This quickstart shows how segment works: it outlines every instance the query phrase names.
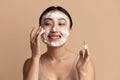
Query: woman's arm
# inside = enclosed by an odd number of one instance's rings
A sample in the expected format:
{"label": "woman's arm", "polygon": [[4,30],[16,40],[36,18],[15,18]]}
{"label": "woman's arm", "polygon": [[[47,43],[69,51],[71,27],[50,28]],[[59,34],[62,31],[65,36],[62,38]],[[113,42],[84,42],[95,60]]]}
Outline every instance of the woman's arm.
{"label": "woman's arm", "polygon": [[39,41],[42,30],[40,26],[34,34],[34,27],[32,30],[30,34],[30,45],[32,53],[32,57],[31,58],[26,60],[24,64],[23,71],[23,80],[38,80],[39,74],[39,61],[41,56],[40,43]]}
{"label": "woman's arm", "polygon": [[37,58],[31,58],[26,60],[24,64],[23,71],[23,80],[38,80],[39,68],[39,57],[35,57]]}
{"label": "woman's arm", "polygon": [[76,66],[78,74],[78,76],[79,80],[95,80],[95,70],[92,60],[90,58],[90,53],[88,47],[86,43],[84,43],[84,54],[83,51],[80,51],[79,54],[79,58]]}

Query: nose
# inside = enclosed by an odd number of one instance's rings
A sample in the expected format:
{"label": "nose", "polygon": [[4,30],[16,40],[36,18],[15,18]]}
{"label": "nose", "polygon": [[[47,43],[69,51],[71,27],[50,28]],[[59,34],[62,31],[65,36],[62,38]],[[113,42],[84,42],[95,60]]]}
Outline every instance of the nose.
{"label": "nose", "polygon": [[51,32],[53,33],[57,32],[57,27],[55,25],[53,28],[52,26]]}
{"label": "nose", "polygon": [[56,27],[54,27],[53,26],[52,31],[57,31]]}

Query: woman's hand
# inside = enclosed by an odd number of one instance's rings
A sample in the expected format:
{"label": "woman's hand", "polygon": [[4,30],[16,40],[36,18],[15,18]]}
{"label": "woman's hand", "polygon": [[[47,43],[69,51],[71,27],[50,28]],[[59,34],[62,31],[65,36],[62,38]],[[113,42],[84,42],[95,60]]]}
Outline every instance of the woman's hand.
{"label": "woman's hand", "polygon": [[34,58],[35,57],[39,57],[39,59],[41,55],[40,44],[40,37],[42,33],[42,28],[40,27],[42,26],[38,27],[37,31],[35,33],[34,27],[32,30],[30,34],[30,45],[32,53],[32,57]]}
{"label": "woman's hand", "polygon": [[[87,64],[88,64],[90,58],[89,54],[90,54],[86,43],[84,43],[84,52],[80,50],[79,54],[79,58],[78,61],[76,65],[77,71],[78,72],[80,76],[85,77],[86,75]],[[80,80],[81,80],[81,79],[80,78]]]}

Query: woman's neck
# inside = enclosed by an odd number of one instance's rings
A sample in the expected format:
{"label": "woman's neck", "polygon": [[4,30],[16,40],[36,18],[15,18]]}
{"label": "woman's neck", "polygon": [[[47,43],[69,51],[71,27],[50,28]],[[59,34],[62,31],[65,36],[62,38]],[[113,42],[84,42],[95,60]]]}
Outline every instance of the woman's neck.
{"label": "woman's neck", "polygon": [[48,49],[47,54],[50,58],[52,60],[60,60],[64,58],[66,56],[67,50],[65,47],[65,45],[58,47],[53,47],[47,46]]}

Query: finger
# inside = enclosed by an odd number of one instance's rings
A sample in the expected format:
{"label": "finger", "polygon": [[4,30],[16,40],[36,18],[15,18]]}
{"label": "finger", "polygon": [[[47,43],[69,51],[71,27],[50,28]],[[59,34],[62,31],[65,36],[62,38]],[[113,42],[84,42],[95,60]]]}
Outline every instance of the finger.
{"label": "finger", "polygon": [[87,62],[89,58],[89,54],[87,48],[85,51],[84,60]]}
{"label": "finger", "polygon": [[86,59],[88,55],[89,57],[90,55],[89,49],[87,45],[84,46],[86,46],[84,58]]}
{"label": "finger", "polygon": [[36,36],[36,40],[39,41],[40,37],[43,33],[44,31],[42,27],[40,25],[39,31],[38,29],[38,34]]}
{"label": "finger", "polygon": [[89,61],[90,57],[88,53],[88,50],[86,48],[83,61],[83,65],[86,66],[87,66],[87,65]]}
{"label": "finger", "polygon": [[48,39],[47,35],[49,34],[44,30],[42,31],[44,32],[41,36],[41,37],[44,43],[45,41],[45,44]]}
{"label": "finger", "polygon": [[37,37],[39,33],[40,28],[39,26],[36,32],[33,37],[32,41],[36,40]]}
{"label": "finger", "polygon": [[81,50],[80,49],[79,54],[78,60],[77,64],[80,65],[83,63],[83,51]]}
{"label": "finger", "polygon": [[30,40],[32,40],[34,35],[34,27],[33,27],[30,33]]}
{"label": "finger", "polygon": [[79,53],[80,58],[79,59],[83,60],[83,51],[81,49]]}
{"label": "finger", "polygon": [[42,29],[43,30],[40,26],[37,36],[36,34],[36,36],[37,41],[40,37],[42,33]]}
{"label": "finger", "polygon": [[89,56],[90,55],[87,42],[85,40],[84,42],[84,50],[85,52],[84,57],[86,60],[88,55]]}
{"label": "finger", "polygon": [[87,42],[85,40],[84,43],[84,56],[83,65],[86,66],[89,60],[90,56],[90,55]]}
{"label": "finger", "polygon": [[39,33],[38,31],[39,35],[40,37],[43,33],[44,32],[46,31],[40,26]]}
{"label": "finger", "polygon": [[40,31],[39,32],[41,36],[44,31],[45,33],[45,31],[40,25]]}
{"label": "finger", "polygon": [[35,34],[35,37],[38,35],[41,28],[42,27],[38,27],[38,28]]}

